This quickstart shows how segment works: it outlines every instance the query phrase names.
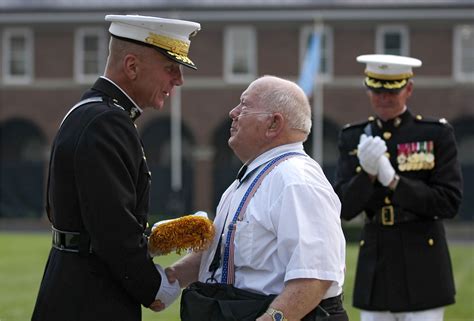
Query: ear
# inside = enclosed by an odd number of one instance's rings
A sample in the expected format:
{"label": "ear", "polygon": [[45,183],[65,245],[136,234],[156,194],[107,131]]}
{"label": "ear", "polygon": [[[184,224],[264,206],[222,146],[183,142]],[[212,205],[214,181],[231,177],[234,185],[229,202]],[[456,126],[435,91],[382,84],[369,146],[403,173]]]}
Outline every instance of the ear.
{"label": "ear", "polygon": [[127,54],[123,59],[122,64],[123,62],[123,69],[128,78],[133,80],[136,79],[138,70],[138,59],[136,55],[132,54]]}
{"label": "ear", "polygon": [[414,86],[413,81],[409,80],[409,81],[405,89],[406,89],[406,98],[408,98],[412,95],[413,89]]}
{"label": "ear", "polygon": [[274,113],[276,114],[273,114],[270,120],[270,124],[268,125],[267,134],[268,137],[275,137],[279,135],[283,130],[285,125],[285,120],[282,114],[278,113]]}

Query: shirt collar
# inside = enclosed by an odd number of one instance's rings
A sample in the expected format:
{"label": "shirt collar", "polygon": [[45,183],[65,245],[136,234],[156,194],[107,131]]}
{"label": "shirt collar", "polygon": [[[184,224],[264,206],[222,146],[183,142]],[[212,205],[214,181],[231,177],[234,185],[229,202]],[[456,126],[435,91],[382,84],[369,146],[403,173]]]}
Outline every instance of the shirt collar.
{"label": "shirt collar", "polygon": [[267,163],[276,157],[285,153],[292,152],[296,152],[306,154],[303,147],[303,142],[298,142],[296,143],[286,144],[275,147],[265,152],[260,155],[254,160],[247,164],[247,168],[246,172],[243,176],[240,181],[241,182],[245,181],[248,177],[252,176],[256,170],[262,165]]}

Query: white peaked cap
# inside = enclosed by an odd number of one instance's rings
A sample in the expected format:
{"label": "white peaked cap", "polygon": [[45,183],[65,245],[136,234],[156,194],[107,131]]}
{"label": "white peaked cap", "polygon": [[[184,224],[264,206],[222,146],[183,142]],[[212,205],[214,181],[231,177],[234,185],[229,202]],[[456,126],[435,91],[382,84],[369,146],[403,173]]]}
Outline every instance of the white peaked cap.
{"label": "white peaked cap", "polygon": [[408,79],[414,76],[412,69],[414,67],[420,67],[422,64],[421,60],[414,58],[394,55],[376,54],[370,54],[368,55],[362,55],[355,58],[358,62],[366,64],[365,75],[367,76],[365,80],[365,85],[371,89],[378,90],[400,90],[408,83]]}
{"label": "white peaked cap", "polygon": [[195,22],[173,19],[168,19],[156,17],[135,15],[107,15],[104,20],[112,22],[108,31],[114,36],[146,45],[156,48],[167,57],[179,63],[194,69],[198,69],[188,56],[191,41],[190,38],[196,34],[200,29],[200,24]]}

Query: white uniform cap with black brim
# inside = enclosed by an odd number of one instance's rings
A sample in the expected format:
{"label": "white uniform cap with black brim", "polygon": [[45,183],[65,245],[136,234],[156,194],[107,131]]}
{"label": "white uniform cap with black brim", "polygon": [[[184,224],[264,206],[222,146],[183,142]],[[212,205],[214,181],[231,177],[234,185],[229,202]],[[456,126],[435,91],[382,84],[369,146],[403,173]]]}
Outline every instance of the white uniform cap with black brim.
{"label": "white uniform cap with black brim", "polygon": [[409,57],[393,55],[375,54],[371,54],[367,55],[362,55],[355,58],[358,62],[366,64],[364,84],[370,89],[376,91],[383,91],[396,92],[401,90],[407,85],[410,78],[414,76],[412,69],[414,67],[419,67],[423,64],[419,59]]}
{"label": "white uniform cap with black brim", "polygon": [[193,69],[197,69],[196,65],[188,56],[191,41],[190,38],[196,34],[200,29],[200,24],[195,22],[175,19],[168,19],[156,17],[133,15],[107,15],[104,20],[112,22],[108,31],[115,37],[155,48],[170,59]]}

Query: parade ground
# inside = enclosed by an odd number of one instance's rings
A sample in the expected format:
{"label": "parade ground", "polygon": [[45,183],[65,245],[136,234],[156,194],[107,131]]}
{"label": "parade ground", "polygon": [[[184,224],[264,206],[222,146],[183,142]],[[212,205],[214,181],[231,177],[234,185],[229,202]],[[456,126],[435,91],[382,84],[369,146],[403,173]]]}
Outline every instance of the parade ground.
{"label": "parade ground", "polygon": [[[50,233],[45,231],[13,232],[0,231],[0,321],[25,321],[30,319],[40,282],[51,244]],[[466,239],[457,239],[450,242],[450,250],[452,258],[457,292],[455,305],[447,307],[444,321],[474,321],[474,245],[470,237]],[[345,307],[349,313],[350,320],[359,320],[358,311],[351,307],[353,281],[358,250],[358,243],[348,243],[346,260]],[[176,301],[172,306],[160,313],[155,313],[143,308],[143,321],[149,321],[156,320],[179,321],[179,301]],[[154,258],[156,263],[167,266],[178,259],[177,254]]]}

